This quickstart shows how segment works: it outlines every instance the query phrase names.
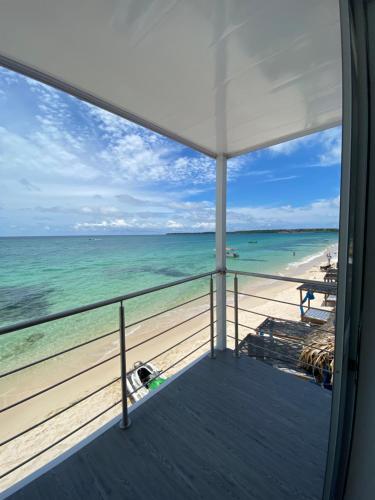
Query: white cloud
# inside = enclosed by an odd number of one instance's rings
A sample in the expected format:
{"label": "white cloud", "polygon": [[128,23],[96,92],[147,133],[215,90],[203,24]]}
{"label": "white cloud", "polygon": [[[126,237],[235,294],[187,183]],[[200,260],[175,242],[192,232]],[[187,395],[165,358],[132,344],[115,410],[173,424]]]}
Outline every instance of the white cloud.
{"label": "white cloud", "polygon": [[195,229],[197,229],[203,231],[208,231],[215,230],[215,222],[201,222],[193,224],[192,228]]}
{"label": "white cloud", "polygon": [[290,180],[297,178],[299,176],[293,175],[288,175],[290,176],[276,177],[271,177],[267,178],[261,182],[267,183],[268,182],[279,182],[283,181]]}
{"label": "white cloud", "polygon": [[[6,216],[19,227],[39,223],[42,230],[47,224],[51,233],[58,227],[61,231],[75,227],[77,231],[140,232],[165,232],[169,230],[204,231],[215,230],[214,190],[215,174],[215,161],[185,148],[139,126],[38,83],[22,77],[10,76],[10,85],[22,81],[23,93],[26,80],[33,98],[31,110],[24,110],[5,126],[0,127],[0,167],[3,181],[2,202],[6,207]],[[306,206],[274,206],[236,207],[228,209],[228,229],[237,229],[255,227],[320,225],[337,220],[338,206],[331,200],[319,200]],[[289,155],[304,144],[308,147],[320,144],[316,151],[316,165],[325,166],[339,162],[341,133],[339,128],[324,132],[269,148],[270,155]],[[293,179],[297,176],[278,172],[279,176],[267,168],[254,169],[252,163],[256,155],[231,159],[228,163],[228,181],[245,175],[254,176],[252,182],[279,182]],[[13,93],[9,93],[7,105],[12,105]],[[28,212],[33,213],[27,223]],[[13,195],[22,192],[22,197]]]}
{"label": "white cloud", "polygon": [[[296,206],[292,205],[270,206],[235,207],[229,208],[227,214],[227,226],[228,230],[272,228],[328,227],[338,227],[339,197],[329,199],[320,199],[308,204]],[[105,231],[109,230],[131,232],[156,232],[161,233],[176,230],[203,232],[215,230],[215,209],[206,207],[206,209],[182,211],[178,210],[173,213],[173,218],[167,213],[163,214],[147,213],[145,218],[138,213],[128,217],[112,218],[96,221],[90,221],[80,222],[75,225],[75,229],[79,231],[101,230]]]}
{"label": "white cloud", "polygon": [[79,223],[75,224],[75,229],[88,228],[126,228],[131,227],[131,224],[130,224],[123,219],[115,219],[113,220],[104,220],[100,222],[87,222]]}
{"label": "white cloud", "polygon": [[336,128],[326,131],[321,136],[321,143],[323,147],[323,152],[319,156],[319,165],[324,166],[328,166],[340,164],[341,162],[342,139],[341,128]]}
{"label": "white cloud", "polygon": [[183,224],[180,223],[173,220],[168,220],[166,224],[167,228],[175,229],[179,229],[183,227]]}
{"label": "white cloud", "polygon": [[44,180],[49,177],[56,179],[56,176],[72,179],[76,181],[80,179],[86,180],[96,178],[99,174],[95,169],[81,161],[79,157],[62,144],[54,140],[49,135],[39,131],[23,137],[15,133],[4,127],[0,127],[0,167],[3,173],[7,172],[7,176],[17,175],[21,172],[34,179],[38,177]]}
{"label": "white cloud", "polygon": [[312,157],[311,163],[316,166],[328,166],[341,164],[341,127],[335,127],[335,128],[324,130],[324,131],[309,135],[269,147],[267,150],[272,156],[281,155],[290,155],[303,147],[310,148],[318,146],[320,152],[317,154],[315,150],[310,151],[312,155],[317,155],[316,157]]}
{"label": "white cloud", "polygon": [[[202,155],[194,153],[187,154],[186,149],[152,132],[130,123],[105,111],[90,107],[89,112],[96,122],[99,129],[104,132],[104,136],[108,143],[99,153],[100,158],[110,165],[114,176],[119,176],[123,180],[146,184],[155,183],[186,183],[190,185],[211,184],[215,183],[215,161]],[[244,164],[243,158],[230,160],[228,167],[228,179],[230,180],[238,176]]]}
{"label": "white cloud", "polygon": [[285,155],[289,155],[293,153],[309,140],[309,136],[304,136],[306,137],[299,138],[281,143],[276,145],[274,145],[268,148],[268,150],[271,154],[276,155],[280,154]]}
{"label": "white cloud", "polygon": [[227,217],[228,225],[228,229],[263,228],[270,227],[274,228],[325,227],[337,227],[339,218],[339,196],[331,199],[321,199],[305,205],[295,206],[291,205],[271,206],[236,207],[228,209]]}

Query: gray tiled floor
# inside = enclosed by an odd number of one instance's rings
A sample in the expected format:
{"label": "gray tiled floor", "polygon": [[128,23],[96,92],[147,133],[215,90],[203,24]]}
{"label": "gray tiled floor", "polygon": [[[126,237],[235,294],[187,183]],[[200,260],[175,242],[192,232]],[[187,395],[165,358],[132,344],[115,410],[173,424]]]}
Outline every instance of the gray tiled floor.
{"label": "gray tiled floor", "polygon": [[216,360],[204,359],[132,413],[132,427],[125,432],[114,426],[74,455],[12,496],[16,499],[170,499],[202,498],[207,499],[319,499],[322,491],[329,421],[330,394],[317,386],[276,370],[258,361],[245,357],[236,360],[230,351],[219,353]]}

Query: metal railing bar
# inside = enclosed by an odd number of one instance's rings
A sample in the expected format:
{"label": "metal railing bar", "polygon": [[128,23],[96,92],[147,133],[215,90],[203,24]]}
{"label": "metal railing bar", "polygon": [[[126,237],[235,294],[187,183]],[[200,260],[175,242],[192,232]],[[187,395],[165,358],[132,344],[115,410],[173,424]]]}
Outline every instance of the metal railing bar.
{"label": "metal railing bar", "polygon": [[[267,356],[267,354],[263,355],[266,357],[273,360],[273,361],[290,362],[290,359],[292,359],[292,358],[288,359],[284,357],[281,357],[279,353],[275,353],[278,355]],[[316,366],[310,365],[308,365],[316,369],[320,369]],[[251,357],[255,357],[258,355],[254,354],[253,354],[249,356]],[[231,336],[229,337],[233,338],[235,337]],[[261,360],[257,359],[260,361],[263,361]],[[304,363],[307,365],[309,364]],[[323,369],[324,371],[326,370],[324,369]],[[295,359],[294,357],[293,359]]]}
{"label": "metal railing bar", "polygon": [[236,274],[240,275],[249,276],[274,280],[291,282],[296,283],[304,283],[314,285],[325,285],[328,283],[322,281],[305,279],[301,278],[296,278],[284,276],[277,275],[273,275],[260,273],[231,270],[228,269],[226,272],[228,274]]}
{"label": "metal railing bar", "polygon": [[[279,335],[274,333],[273,332],[272,337],[270,334],[268,338],[272,338],[273,337],[277,339],[280,339],[285,340],[288,342],[292,342],[302,344],[303,348],[308,347],[315,349],[317,349],[321,352],[325,352],[333,354],[331,353],[333,352],[316,346],[312,344],[308,344],[304,343],[301,339],[297,337]],[[238,323],[239,326],[252,330],[256,331],[256,329],[252,327],[245,325],[241,323]],[[231,320],[226,320],[229,322],[233,324],[235,324],[235,322]],[[228,337],[232,338],[236,338],[232,336],[228,334]],[[252,335],[255,336],[259,336],[259,334],[255,334],[257,335]]]}
{"label": "metal railing bar", "polygon": [[[72,431],[61,438],[55,441],[47,447],[30,457],[6,472],[0,476],[0,480],[5,477],[44,453],[66,439],[80,430],[104,414],[112,409],[116,406],[122,403],[122,400],[119,400],[106,409],[101,412]],[[190,352],[186,355],[180,359],[158,374],[158,377],[164,373],[183,361],[185,359],[193,354],[211,341],[208,340],[197,348]],[[127,395],[128,397],[132,395],[140,389],[139,388]],[[151,379],[150,382],[155,379]]]}
{"label": "metal railing bar", "polygon": [[[253,327],[245,325],[239,322],[238,325],[242,327],[256,331],[257,330]],[[228,322],[232,324],[235,324],[235,321],[227,319],[227,323]],[[229,333],[228,336],[230,337]]]}
{"label": "metal railing bar", "polygon": [[[154,356],[145,362],[143,363],[145,364],[149,363],[153,361],[162,355],[173,349],[177,347],[191,338],[202,332],[203,330],[207,329],[210,325],[210,323],[209,323],[197,331],[185,338],[179,342],[170,347]],[[128,372],[127,375],[132,374],[138,368],[134,368]],[[213,322],[216,323],[216,320]]]}
{"label": "metal railing bar", "polygon": [[208,312],[210,309],[208,308],[186,319],[181,322],[171,326],[155,335],[146,339],[145,340],[134,345],[127,349],[126,352],[129,352],[134,349],[166,333],[202,315]]}
{"label": "metal railing bar", "polygon": [[[299,341],[302,340],[298,337],[290,336],[285,336],[278,334],[272,333],[272,337],[273,336],[277,338],[288,339]],[[243,324],[239,322],[238,325],[245,328],[252,330],[257,333],[257,332],[256,328]],[[227,322],[234,324],[235,324],[235,322],[231,320],[227,319]]]}
{"label": "metal railing bar", "polygon": [[[207,340],[207,341],[203,343],[198,347],[195,349],[191,351],[186,355],[178,360],[174,363],[165,369],[158,373],[158,375],[147,382],[148,384],[163,374],[168,371],[181,362],[193,354],[204,346],[208,344],[211,340]],[[128,397],[130,397],[141,389],[145,387],[145,385],[142,385],[142,386],[136,389],[130,393],[128,393]],[[216,338],[216,334],[215,337],[213,338]]]}
{"label": "metal railing bar", "polygon": [[[6,407],[0,409],[0,414],[30,400],[71,380],[105,363],[114,359],[120,355],[120,353],[116,353],[116,354],[89,367],[73,375],[37,392]],[[125,351],[128,352],[170,331],[175,328],[184,324],[208,312],[211,309],[207,309],[192,316],[177,324],[172,326],[165,330],[133,346]]]}
{"label": "metal railing bar", "polygon": [[[269,297],[265,297],[252,294],[250,294],[242,292],[238,292],[239,295],[242,295],[259,299],[261,299],[273,302],[300,307],[301,304],[289,302],[271,298]],[[319,311],[330,312],[332,311],[327,311],[327,309],[318,308],[310,305],[310,309],[318,310]],[[227,288],[227,292],[235,293],[234,292],[234,290],[228,289]],[[307,307],[305,306],[303,305],[303,307]]]}
{"label": "metal railing bar", "polygon": [[118,333],[118,329],[105,334],[94,338],[80,344],[74,346],[67,349],[51,355],[40,359],[31,363],[25,365],[4,373],[0,375],[0,379],[7,376],[18,372],[36,365],[38,364],[67,353],[74,350],[87,345],[93,342],[100,340],[116,333]]}
{"label": "metal railing bar", "polygon": [[86,400],[112,385],[120,380],[120,377],[117,377],[110,382],[98,388],[90,393],[75,401],[68,406],[45,418],[37,423],[9,438],[1,442],[0,443],[0,447],[5,445],[14,440],[42,425],[52,419],[69,410],[80,403]]}
{"label": "metal railing bar", "polygon": [[127,323],[126,328],[129,328],[137,325],[143,322],[147,321],[165,313],[169,312],[183,306],[188,304],[205,297],[209,295],[209,293],[208,293],[201,295],[185,302],[177,305],[170,308],[154,314],[132,323],[128,325]]}
{"label": "metal railing bar", "polygon": [[123,301],[135,298],[151,293],[163,290],[169,288],[216,274],[217,270],[213,271],[191,276],[172,282],[156,286],[104,300],[78,307],[45,316],[31,320],[21,322],[0,328],[0,335],[6,334],[59,319],[68,317],[102,307],[114,304]]}
{"label": "metal railing bar", "polygon": [[121,400],[119,400],[111,405],[111,406],[102,411],[72,431],[55,441],[51,444],[30,457],[6,472],[0,475],[0,480],[28,463],[41,455],[63,441],[74,434],[82,429],[121,403]]}
{"label": "metal railing bar", "polygon": [[[80,344],[76,345],[64,350],[54,354],[50,355],[28,364],[14,369],[10,371],[0,374],[0,379],[36,365],[40,363],[44,362],[79,348],[87,345],[93,342],[100,340],[116,333],[118,333],[119,329],[117,329],[106,334],[94,338]],[[206,293],[183,303],[177,305],[161,312],[145,318],[133,323],[125,326],[127,328],[131,327],[148,320],[156,317],[164,313],[169,312],[180,307],[205,297],[209,295],[209,293]]]}
{"label": "metal railing bar", "polygon": [[[281,354],[281,356],[283,356],[284,360],[291,360],[295,362],[299,363],[302,365],[309,366],[312,368],[320,370],[329,373],[331,371],[324,368],[321,368],[315,365],[310,364],[306,362],[293,357],[287,355]],[[272,350],[267,347],[260,346],[256,344],[246,341],[246,344],[251,345],[254,347],[277,355],[280,356],[280,354],[276,351]],[[233,338],[235,337],[231,336],[229,337]],[[244,340],[246,339],[242,339],[241,342]]]}
{"label": "metal railing bar", "polygon": [[34,398],[39,396],[65,383],[70,381],[79,376],[84,374],[89,371],[98,367],[114,359],[120,355],[120,353],[116,353],[116,354],[109,357],[85,369],[70,376],[35,393],[6,407],[0,409],[0,414],[11,409]]}
{"label": "metal railing bar", "polygon": [[[252,314],[258,315],[264,317],[281,321],[291,321],[293,320],[277,317],[265,314],[242,308],[238,307],[238,310]],[[316,325],[319,330],[319,332],[334,334],[334,332],[323,329],[318,326],[320,325]],[[228,304],[227,303],[227,307],[232,308],[234,308],[235,307]],[[326,311],[329,312],[331,311]]]}
{"label": "metal railing bar", "polygon": [[[70,405],[47,417],[41,421],[11,437],[0,443],[0,447],[19,437],[43,424],[73,407],[82,402],[113,384],[121,379],[121,377],[118,377],[103,386],[102,386],[81,398]],[[201,328],[197,331],[167,349],[156,355],[144,363],[149,363],[153,361],[162,355],[171,350],[177,347],[188,340],[197,335],[210,326],[210,323]],[[127,372],[127,376],[132,373],[137,369],[135,368]],[[215,319],[214,323],[217,321]]]}

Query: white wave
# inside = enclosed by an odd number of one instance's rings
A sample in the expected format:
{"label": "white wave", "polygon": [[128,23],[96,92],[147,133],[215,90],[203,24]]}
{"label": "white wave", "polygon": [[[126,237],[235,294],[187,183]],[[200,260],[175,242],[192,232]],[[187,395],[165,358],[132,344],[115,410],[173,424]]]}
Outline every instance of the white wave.
{"label": "white wave", "polygon": [[316,259],[325,255],[327,250],[326,249],[318,253],[310,255],[301,260],[294,262],[289,263],[287,267],[287,269],[298,267],[309,263],[310,262]]}

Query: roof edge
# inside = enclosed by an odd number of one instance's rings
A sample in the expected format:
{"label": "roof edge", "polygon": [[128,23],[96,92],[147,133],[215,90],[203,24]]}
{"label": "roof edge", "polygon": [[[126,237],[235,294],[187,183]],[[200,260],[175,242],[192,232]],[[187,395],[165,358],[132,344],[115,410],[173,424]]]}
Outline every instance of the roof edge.
{"label": "roof edge", "polygon": [[340,119],[328,123],[321,126],[313,127],[307,129],[302,132],[299,132],[280,137],[275,140],[272,140],[264,142],[246,149],[240,150],[230,153],[226,153],[225,155],[228,159],[243,155],[252,152],[267,148],[276,145],[295,139],[296,139],[315,133],[326,130],[332,128],[336,126],[342,125],[342,120]]}

